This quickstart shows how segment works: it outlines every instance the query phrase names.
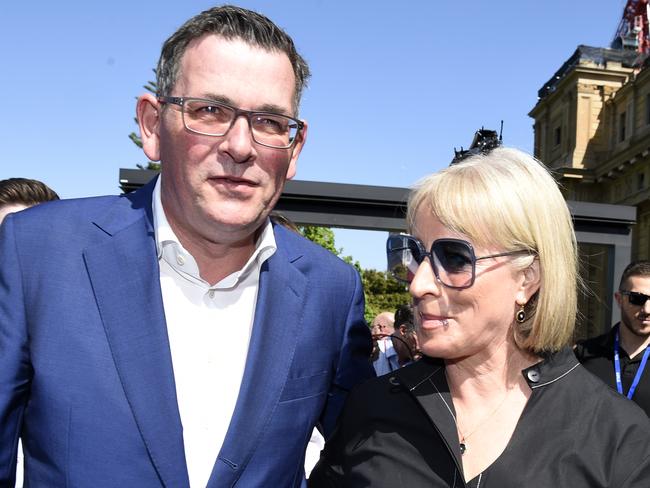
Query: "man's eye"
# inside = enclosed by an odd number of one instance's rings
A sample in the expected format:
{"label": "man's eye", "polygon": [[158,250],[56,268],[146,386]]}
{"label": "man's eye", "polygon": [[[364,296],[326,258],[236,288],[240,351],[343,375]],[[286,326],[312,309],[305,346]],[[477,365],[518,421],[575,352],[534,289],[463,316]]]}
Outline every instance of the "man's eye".
{"label": "man's eye", "polygon": [[284,119],[276,117],[271,116],[259,115],[254,118],[253,122],[256,128],[263,130],[267,132],[280,133],[286,132],[288,124]]}
{"label": "man's eye", "polygon": [[221,107],[216,106],[212,105],[204,105],[206,106],[201,106],[196,109],[197,112],[209,113],[213,113],[212,114],[221,112]]}

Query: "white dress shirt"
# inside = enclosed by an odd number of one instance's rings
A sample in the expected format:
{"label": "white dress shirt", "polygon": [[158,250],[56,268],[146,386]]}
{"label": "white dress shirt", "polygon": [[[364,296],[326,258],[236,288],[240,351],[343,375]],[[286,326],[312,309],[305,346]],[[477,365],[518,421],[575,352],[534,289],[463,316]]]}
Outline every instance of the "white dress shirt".
{"label": "white dress shirt", "polygon": [[153,214],[163,302],[171,351],[178,404],[183,428],[184,446],[191,487],[205,487],[228,429],[238,395],[245,365],[255,312],[261,264],[277,250],[271,224],[268,220],[256,242],[254,253],[242,268],[212,285],[201,278],[195,259],[184,249],[168,223],[161,204],[159,179],[153,192]]}
{"label": "white dress shirt", "polygon": [[373,363],[374,368],[377,376],[381,376],[389,373],[399,368],[397,352],[394,348],[392,340],[389,335],[378,340],[378,346],[379,350],[377,359]]}

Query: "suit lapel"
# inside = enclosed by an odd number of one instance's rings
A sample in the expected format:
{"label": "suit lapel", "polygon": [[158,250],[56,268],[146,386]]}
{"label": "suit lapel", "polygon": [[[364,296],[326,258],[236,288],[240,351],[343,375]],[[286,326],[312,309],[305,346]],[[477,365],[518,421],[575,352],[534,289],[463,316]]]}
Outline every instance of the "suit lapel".
{"label": "suit lapel", "polygon": [[164,485],[172,487],[187,487],[189,482],[185,460],[181,423],[177,405],[175,385],[159,280],[159,275],[150,210],[151,209],[151,184],[143,193],[145,202],[141,209],[137,209],[137,198],[128,205],[127,199],[122,199],[103,221],[94,223],[108,235],[103,243],[86,249],[84,257],[94,293],[117,370],[126,396],[151,459]]}
{"label": "suit lapel", "polygon": [[401,382],[415,398],[424,410],[445,443],[454,460],[459,473],[463,474],[461,456],[455,419],[455,413],[451,396],[444,372],[444,362],[429,358],[424,358],[409,367],[398,370],[396,374]]}
{"label": "suit lapel", "polygon": [[233,416],[208,486],[218,481],[219,485],[234,483],[248,463],[273,415],[287,378],[303,319],[304,292],[307,287],[307,278],[291,264],[293,260],[287,256],[286,243],[282,242],[280,233],[275,232],[278,248],[275,254],[263,264],[260,276],[260,282],[252,334],[243,378]]}

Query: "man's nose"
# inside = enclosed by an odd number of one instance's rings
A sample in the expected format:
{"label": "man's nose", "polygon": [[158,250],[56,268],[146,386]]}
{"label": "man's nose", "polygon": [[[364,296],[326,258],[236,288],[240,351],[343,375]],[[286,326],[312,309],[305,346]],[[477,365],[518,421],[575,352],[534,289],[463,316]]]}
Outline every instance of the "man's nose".
{"label": "man's nose", "polygon": [[646,300],[642,308],[643,313],[647,315],[650,315],[650,300]]}
{"label": "man's nose", "polygon": [[241,115],[235,119],[229,130],[224,136],[224,141],[222,145],[222,151],[229,153],[235,163],[242,163],[248,161],[253,151],[253,147],[254,143],[250,126],[247,117]]}

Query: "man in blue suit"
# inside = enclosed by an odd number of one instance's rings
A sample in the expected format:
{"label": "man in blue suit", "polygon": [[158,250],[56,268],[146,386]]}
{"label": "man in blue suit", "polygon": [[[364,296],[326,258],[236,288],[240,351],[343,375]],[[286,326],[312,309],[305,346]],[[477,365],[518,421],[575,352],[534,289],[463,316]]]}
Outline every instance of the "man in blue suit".
{"label": "man in blue suit", "polygon": [[161,176],[133,195],[56,202],[9,216],[0,228],[0,487],[13,485],[18,439],[22,436],[25,458],[25,483],[32,487],[288,487],[304,485],[303,458],[314,425],[329,435],[349,389],[370,375],[370,334],[363,320],[363,295],[357,271],[291,231],[271,224],[268,215],[280,195],[285,181],[295,175],[297,159],[305,141],[307,124],[297,118],[300,95],[310,71],[289,37],[264,16],[232,6],[209,9],[190,20],[165,42],[157,70],[158,96],[146,94],[138,99],[137,111],[144,151],[151,160],[161,160]]}

